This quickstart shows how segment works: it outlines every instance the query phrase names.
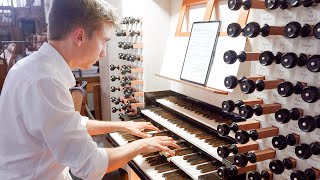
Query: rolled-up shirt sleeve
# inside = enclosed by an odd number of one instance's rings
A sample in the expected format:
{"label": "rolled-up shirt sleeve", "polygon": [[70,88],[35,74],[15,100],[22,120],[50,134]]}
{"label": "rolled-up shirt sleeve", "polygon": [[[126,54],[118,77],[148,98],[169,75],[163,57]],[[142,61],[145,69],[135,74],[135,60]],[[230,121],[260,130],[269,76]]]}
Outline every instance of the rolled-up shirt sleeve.
{"label": "rolled-up shirt sleeve", "polygon": [[40,139],[49,150],[56,161],[71,168],[71,172],[77,177],[85,179],[101,179],[106,172],[108,165],[108,155],[104,148],[99,148],[87,131],[86,126],[87,119],[74,110],[72,97],[68,89],[61,83],[57,80],[48,78],[49,79],[41,79],[31,83],[26,95],[23,99],[28,104],[27,108],[30,113],[24,114],[27,127],[30,134]]}

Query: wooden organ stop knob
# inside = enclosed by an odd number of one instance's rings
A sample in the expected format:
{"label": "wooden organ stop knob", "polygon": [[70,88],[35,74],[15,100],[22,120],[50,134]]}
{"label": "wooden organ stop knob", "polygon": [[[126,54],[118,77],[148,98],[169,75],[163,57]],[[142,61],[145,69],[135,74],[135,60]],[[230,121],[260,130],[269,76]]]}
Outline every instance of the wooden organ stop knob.
{"label": "wooden organ stop knob", "polygon": [[289,69],[293,68],[297,66],[299,66],[301,67],[306,65],[308,60],[308,56],[305,54],[301,53],[299,56],[294,53],[290,53],[292,52],[288,53],[287,53],[283,55],[281,59],[281,63],[284,68],[288,68]]}
{"label": "wooden organ stop knob", "polygon": [[248,179],[251,180],[271,180],[273,176],[273,173],[271,171],[267,170],[262,170],[264,171],[260,171],[262,172],[260,173],[256,171],[253,171],[248,173]]}
{"label": "wooden organ stop knob", "polygon": [[260,27],[260,26],[258,23],[254,22],[250,22],[244,27],[243,31],[243,35],[250,38],[254,38],[261,34],[261,36],[265,37],[271,35],[283,35],[284,29],[286,27],[280,26],[270,26],[266,24],[264,26]]}
{"label": "wooden organ stop knob", "polygon": [[280,83],[284,81],[282,80],[260,80],[260,79],[255,82],[249,79],[245,79],[240,82],[240,88],[242,92],[246,94],[250,94],[254,92],[255,90],[260,91],[262,91],[266,89],[273,89],[277,88]]}
{"label": "wooden organ stop knob", "polygon": [[115,88],[117,87],[113,86],[109,89],[111,89],[111,92],[120,91],[120,88]]}
{"label": "wooden organ stop knob", "polygon": [[245,104],[251,106],[253,106],[257,104],[263,104],[263,100],[261,99],[257,99],[253,100],[238,100],[235,102],[231,100],[223,101],[222,106],[222,110],[225,112],[231,112],[235,110],[235,108],[239,108],[241,105]]}
{"label": "wooden organ stop knob", "polygon": [[256,116],[260,116],[262,115],[274,113],[279,109],[281,108],[281,105],[276,103],[274,104],[264,104],[260,105],[258,104],[253,107],[248,105],[244,105],[240,106],[239,110],[239,114],[243,119],[247,119],[252,117],[254,113]]}
{"label": "wooden organ stop knob", "polygon": [[114,82],[114,81],[119,80],[120,80],[120,76],[117,77],[113,75],[110,77],[110,80]]}
{"label": "wooden organ stop knob", "polygon": [[260,162],[265,160],[272,159],[275,157],[276,153],[276,151],[272,149],[268,149],[264,150],[260,150],[249,152],[248,151],[247,155],[243,154],[238,154],[235,156],[234,157],[234,163],[238,166],[243,167],[247,166],[248,162],[253,163]]}
{"label": "wooden organ stop knob", "polygon": [[126,31],[124,30],[119,30],[121,31],[116,31],[116,36],[126,36]]}
{"label": "wooden organ stop knob", "polygon": [[264,80],[266,81],[261,80],[257,80],[256,83],[256,90],[258,91],[262,91],[268,89],[273,89],[277,88],[278,85],[282,82],[284,81],[282,80]]}
{"label": "wooden organ stop knob", "polygon": [[274,10],[280,7],[280,9],[287,9],[288,7],[288,6],[285,0],[265,0],[265,7],[269,10]]}
{"label": "wooden organ stop knob", "polygon": [[229,24],[227,28],[227,32],[228,36],[233,37],[237,37],[241,34],[242,30],[241,26],[237,23],[232,23],[230,24]]}
{"label": "wooden organ stop knob", "polygon": [[272,138],[272,144],[275,149],[281,150],[285,149],[288,145],[291,146],[293,146],[299,143],[300,139],[300,136],[295,134],[289,134],[286,136],[281,135],[275,136]]}
{"label": "wooden organ stop knob", "polygon": [[245,130],[258,129],[260,126],[260,122],[255,120],[248,120],[248,121],[236,123],[237,122],[233,122],[230,127],[228,124],[222,123],[224,124],[219,124],[217,128],[217,131],[220,136],[227,136],[230,132],[231,129],[234,132],[236,132],[240,130]]}
{"label": "wooden organ stop knob", "polygon": [[320,170],[313,168],[309,168],[304,171],[297,170],[291,173],[290,178],[292,180],[316,180],[320,178]]}
{"label": "wooden organ stop knob", "polygon": [[269,66],[270,65],[274,62],[277,64],[279,64],[282,56],[282,53],[281,52],[277,52],[275,56],[271,51],[265,51],[261,53],[259,57],[259,61],[261,65],[265,66]]}
{"label": "wooden organ stop knob", "polygon": [[314,55],[310,57],[307,62],[306,65],[309,71],[314,72],[320,72],[320,55]]}
{"label": "wooden organ stop knob", "polygon": [[246,173],[252,171],[256,169],[256,164],[249,164],[248,166],[244,167],[238,167],[234,165],[233,165],[230,167],[226,167],[224,166],[219,168],[218,171],[218,176],[221,178],[225,179],[232,178],[238,175]]}
{"label": "wooden organ stop knob", "polygon": [[301,96],[304,101],[308,103],[313,103],[317,101],[320,97],[320,88],[314,87],[315,86],[311,86],[304,88],[301,93]]}
{"label": "wooden organ stop knob", "polygon": [[276,121],[282,124],[288,123],[291,120],[296,120],[300,119],[303,115],[303,111],[302,109],[294,108],[290,109],[292,110],[284,109],[280,109],[276,111],[275,116]]}
{"label": "wooden organ stop knob", "polygon": [[315,38],[320,39],[320,22],[316,24],[313,29],[313,34]]}
{"label": "wooden organ stop knob", "polygon": [[285,26],[284,31],[284,36],[288,38],[297,38],[298,36],[303,37],[308,37],[313,35],[313,31],[312,31],[314,27],[315,26],[307,24],[301,25],[300,23],[293,21],[294,22],[290,22]]}
{"label": "wooden organ stop knob", "polygon": [[282,160],[272,160],[269,164],[269,168],[273,173],[277,174],[281,174],[283,173],[285,169],[290,170],[296,167],[297,161],[296,159],[290,158],[286,158],[281,161]]}
{"label": "wooden organ stop knob", "polygon": [[300,129],[304,132],[311,132],[317,129],[318,128],[320,128],[320,115],[318,115],[314,117],[310,116],[306,116],[302,118],[301,117],[298,121],[298,125]]}
{"label": "wooden organ stop knob", "polygon": [[265,80],[264,79],[266,78],[263,76],[256,76],[245,78],[247,77],[243,76],[238,79],[236,79],[238,78],[232,75],[225,77],[224,83],[225,87],[229,89],[233,89],[240,83],[244,80],[247,79],[251,79],[249,80],[255,81],[259,79]]}
{"label": "wooden organ stop knob", "polygon": [[238,10],[242,7],[244,8],[242,9],[248,10],[252,8],[253,9],[264,9],[265,7],[264,8],[264,3],[263,1],[251,0],[228,0],[228,8],[231,10]]}
{"label": "wooden organ stop knob", "polygon": [[295,147],[295,152],[296,156],[300,159],[308,159],[313,155],[319,155],[320,153],[320,143],[318,142],[314,142],[309,145],[304,143],[299,145]]}
{"label": "wooden organ stop knob", "polygon": [[226,158],[232,153],[235,155],[239,153],[245,153],[253,150],[257,150],[258,148],[258,143],[253,141],[252,141],[245,144],[233,144],[229,146],[225,145],[221,146],[217,148],[217,153],[219,157]]}
{"label": "wooden organ stop knob", "polygon": [[278,94],[283,97],[288,97],[292,95],[293,93],[296,94],[301,94],[302,91],[305,86],[306,85],[299,82],[298,81],[295,85],[290,82],[286,81],[281,83],[280,83],[277,88]]}
{"label": "wooden organ stop knob", "polygon": [[241,62],[250,61],[255,61],[259,60],[260,53],[254,53],[250,52],[250,53],[242,51],[238,54],[234,51],[233,50],[229,50],[224,53],[224,62],[228,64],[234,64],[238,59],[240,63]]}
{"label": "wooden organ stop knob", "polygon": [[119,65],[116,66],[112,64],[110,66],[110,70],[113,71],[116,69],[118,69],[119,71],[120,67]]}
{"label": "wooden organ stop knob", "polygon": [[250,132],[244,131],[238,131],[235,135],[235,139],[238,143],[243,144],[245,144],[250,141],[249,140],[250,138],[253,140],[262,139],[275,136],[279,134],[278,133],[279,129],[275,127],[267,127],[269,128],[264,128],[255,130],[255,129],[248,131]]}
{"label": "wooden organ stop knob", "polygon": [[129,29],[129,35],[132,36],[136,36],[134,35],[140,36],[141,34],[141,32],[140,31],[136,31],[131,29],[130,31]]}

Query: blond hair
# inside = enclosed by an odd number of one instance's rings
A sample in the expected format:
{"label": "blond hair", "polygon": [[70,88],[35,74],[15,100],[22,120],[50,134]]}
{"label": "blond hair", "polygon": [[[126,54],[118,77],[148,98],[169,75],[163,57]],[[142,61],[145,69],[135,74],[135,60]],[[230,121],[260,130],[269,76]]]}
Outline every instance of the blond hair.
{"label": "blond hair", "polygon": [[119,18],[117,10],[112,6],[104,0],[53,0],[51,4],[50,13],[49,11],[48,38],[50,40],[62,40],[76,27],[80,27],[84,28],[90,39],[93,35],[94,31],[100,28],[103,22],[107,20],[111,22],[116,28],[119,23]]}

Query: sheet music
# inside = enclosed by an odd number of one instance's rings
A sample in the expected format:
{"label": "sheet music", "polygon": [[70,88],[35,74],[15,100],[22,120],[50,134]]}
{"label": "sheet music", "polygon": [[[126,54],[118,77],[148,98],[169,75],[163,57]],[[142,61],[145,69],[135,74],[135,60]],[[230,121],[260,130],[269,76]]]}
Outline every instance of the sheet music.
{"label": "sheet music", "polygon": [[197,83],[204,85],[206,80],[209,68],[211,62],[211,58],[214,54],[217,35],[219,31],[220,22],[216,21],[210,22],[202,22],[194,23],[192,29],[187,50],[181,74],[181,79]]}
{"label": "sheet music", "polygon": [[238,70],[240,65],[239,61],[233,64],[226,64],[223,59],[223,56],[225,52],[229,50],[233,50],[238,53],[244,50],[246,41],[246,37],[240,37],[234,38],[226,36],[220,36],[218,41],[214,58],[212,66],[209,75],[207,83],[207,87],[225,91],[232,92],[232,89],[227,89],[224,85],[224,80],[226,76],[232,75],[237,76]]}

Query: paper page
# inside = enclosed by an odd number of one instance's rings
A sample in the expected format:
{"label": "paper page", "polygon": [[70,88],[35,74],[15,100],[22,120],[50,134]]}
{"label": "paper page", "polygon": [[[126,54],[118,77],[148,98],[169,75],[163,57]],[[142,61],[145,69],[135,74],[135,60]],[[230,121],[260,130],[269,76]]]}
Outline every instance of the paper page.
{"label": "paper page", "polygon": [[206,80],[209,67],[211,63],[211,58],[214,52],[216,42],[217,34],[219,30],[220,24],[218,21],[211,21],[213,22],[208,22],[194,23],[192,29],[191,35],[190,36],[186,54],[181,74],[181,79],[184,80],[204,85]]}
{"label": "paper page", "polygon": [[220,36],[218,41],[214,58],[212,66],[210,71],[209,76],[207,83],[207,87],[225,91],[232,92],[232,89],[227,89],[224,84],[224,80],[226,76],[232,75],[237,76],[238,71],[240,64],[239,60],[233,64],[226,64],[223,59],[223,56],[225,52],[229,50],[233,50],[238,53],[244,50],[246,41],[246,37],[240,37],[234,38],[226,36]]}

